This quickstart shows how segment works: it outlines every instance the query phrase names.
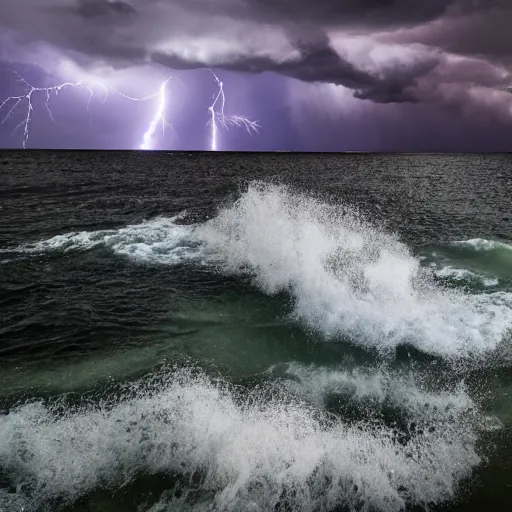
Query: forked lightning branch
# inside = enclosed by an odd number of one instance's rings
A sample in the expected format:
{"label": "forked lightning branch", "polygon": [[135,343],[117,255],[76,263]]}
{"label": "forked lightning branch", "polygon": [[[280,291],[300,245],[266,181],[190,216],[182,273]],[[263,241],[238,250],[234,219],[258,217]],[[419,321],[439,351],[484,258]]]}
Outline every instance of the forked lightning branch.
{"label": "forked lightning branch", "polygon": [[[102,103],[106,102],[112,93],[126,100],[134,102],[148,102],[154,111],[150,121],[143,133],[139,148],[146,150],[153,149],[156,132],[161,127],[163,136],[167,127],[175,130],[173,125],[167,117],[171,94],[169,93],[171,78],[167,78],[162,81],[157,91],[144,97],[134,97],[126,94],[106,83],[99,80],[89,83],[84,81],[70,82],[64,82],[58,85],[46,87],[35,87],[17,71],[12,71],[22,89],[21,93],[7,97],[0,105],[0,112],[6,112],[0,122],[3,126],[9,122],[15,122],[11,135],[21,132],[23,149],[27,147],[29,140],[33,116],[37,114],[34,101],[37,94],[42,96],[46,113],[52,121],[56,122],[50,105],[64,89],[81,88],[87,95],[86,109],[89,115],[92,100],[99,89],[103,95]],[[209,149],[213,151],[219,150],[218,134],[219,128],[228,129],[232,127],[245,129],[249,134],[258,133],[260,126],[258,122],[241,115],[225,115],[226,95],[223,83],[213,71],[209,69],[214,79],[217,89],[212,103],[208,109],[210,130],[209,137]]]}

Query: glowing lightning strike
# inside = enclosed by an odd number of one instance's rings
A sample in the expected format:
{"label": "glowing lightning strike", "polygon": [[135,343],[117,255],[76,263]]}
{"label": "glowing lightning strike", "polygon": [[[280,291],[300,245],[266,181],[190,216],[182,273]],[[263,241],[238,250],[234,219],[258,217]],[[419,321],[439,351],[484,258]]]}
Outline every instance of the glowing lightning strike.
{"label": "glowing lightning strike", "polygon": [[158,95],[159,99],[158,108],[147,130],[144,135],[142,144],[140,145],[140,149],[146,150],[151,148],[151,141],[154,134],[156,130],[158,124],[161,123],[162,127],[162,133],[165,133],[165,126],[171,126],[168,122],[165,117],[165,113],[167,104],[166,91],[167,85],[170,79],[168,79],[161,84]]}
{"label": "glowing lightning strike", "polygon": [[[213,102],[210,106],[208,110],[210,114],[210,119],[209,123],[211,127],[211,151],[217,151],[218,147],[218,124],[224,128],[229,130],[230,127],[245,128],[249,134],[257,133],[260,126],[257,121],[253,121],[243,116],[238,115],[228,116],[224,114],[226,99],[223,87],[223,83],[213,71],[214,70],[209,69],[213,76],[218,86],[218,90]],[[220,107],[218,111],[216,109],[217,104],[220,100]]]}
{"label": "glowing lightning strike", "polygon": [[27,105],[27,113],[23,120],[14,128],[13,133],[23,127],[24,134],[23,139],[23,148],[26,148],[29,136],[29,128],[33,112],[32,95],[38,92],[43,92],[45,95],[45,106],[52,121],[54,121],[53,115],[49,107],[49,101],[52,94],[58,95],[63,89],[67,88],[84,87],[89,93],[88,108],[93,95],[92,89],[82,82],[69,82],[63,83],[57,86],[47,87],[35,87],[29,84],[18,72],[14,72],[17,77],[17,81],[22,84],[28,89],[24,94],[17,96],[9,96],[4,102],[0,104],[0,110],[10,103],[14,103],[4,119],[2,120],[0,124],[5,124],[6,121],[9,120],[16,109],[22,102],[26,101]]}
{"label": "glowing lightning strike", "polygon": [[[56,96],[64,89],[69,88],[84,88],[88,93],[87,112],[90,113],[90,104],[94,95],[93,84],[89,85],[83,81],[73,82],[66,82],[56,86],[46,87],[34,87],[16,71],[12,71],[17,76],[17,81],[23,85],[25,89],[24,93],[17,96],[11,96],[4,100],[0,105],[0,111],[11,103],[11,107],[6,115],[0,123],[5,124],[12,116],[18,107],[26,101],[26,114],[21,121],[14,129],[12,134],[23,127],[23,148],[25,149],[29,138],[31,121],[34,110],[33,99],[33,95],[39,92],[45,94],[45,107],[52,121],[55,122],[49,103],[52,94]],[[161,121],[163,132],[168,125],[172,127],[165,117],[166,99],[166,87],[171,78],[167,78],[161,85],[158,92],[141,98],[132,97],[123,93],[112,86],[103,83],[97,80],[94,85],[98,85],[106,93],[101,103],[105,103],[109,96],[111,91],[123,98],[132,101],[147,101],[159,97],[159,102],[158,109],[144,136],[140,149],[149,149],[151,144],[151,139],[155,132],[157,124]]]}

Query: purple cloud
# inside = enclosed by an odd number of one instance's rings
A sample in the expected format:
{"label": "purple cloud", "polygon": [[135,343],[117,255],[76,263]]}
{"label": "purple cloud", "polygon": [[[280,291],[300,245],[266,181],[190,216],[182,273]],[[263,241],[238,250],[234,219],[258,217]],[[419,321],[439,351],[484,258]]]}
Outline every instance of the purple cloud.
{"label": "purple cloud", "polygon": [[[349,90],[355,99],[374,104],[426,104],[441,109],[464,120],[472,119],[478,124],[489,117],[502,130],[512,124],[512,96],[509,89],[512,79],[512,44],[505,21],[512,18],[512,4],[507,0],[344,0],[296,0],[292,2],[285,0],[98,0],[19,0],[15,3],[0,6],[0,32],[4,34],[4,48],[13,47],[61,79],[64,73],[60,60],[72,61],[87,76],[98,76],[103,80],[106,73],[115,80],[116,74],[147,68],[183,72],[208,68],[255,77],[270,73],[317,87],[333,85]],[[403,106],[408,113],[421,111]],[[60,58],[48,58],[52,52]]]}

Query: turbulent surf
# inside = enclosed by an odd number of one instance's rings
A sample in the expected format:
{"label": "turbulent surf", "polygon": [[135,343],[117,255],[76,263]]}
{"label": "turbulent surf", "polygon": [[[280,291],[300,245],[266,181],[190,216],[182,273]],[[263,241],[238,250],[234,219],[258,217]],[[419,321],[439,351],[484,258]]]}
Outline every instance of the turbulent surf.
{"label": "turbulent surf", "polygon": [[[498,384],[493,375],[510,367],[512,314],[512,247],[506,240],[488,239],[447,240],[412,246],[347,203],[267,181],[253,181],[200,222],[186,211],[112,228],[67,232],[2,248],[3,267],[73,262],[73,271],[108,260],[111,276],[136,275],[129,299],[130,306],[144,300],[144,276],[156,275],[154,283],[173,278],[166,292],[173,296],[172,305],[165,305],[165,295],[159,295],[159,316],[143,321],[133,312],[132,325],[137,331],[120,348],[96,346],[87,357],[56,358],[44,371],[31,362],[18,361],[18,367],[2,368],[5,407],[0,419],[0,507],[9,510],[105,510],[129,501],[132,510],[267,511],[404,510],[416,506],[428,509],[460,498],[465,485],[492,455],[492,437],[508,425],[510,403],[493,398],[506,395],[507,377]],[[103,306],[113,319],[124,311],[124,302],[109,299]],[[88,322],[97,325],[93,302],[80,307]],[[13,324],[11,336],[25,327]],[[109,294],[119,285],[111,278]],[[35,386],[46,392],[33,394]],[[119,327],[112,319],[108,328]]]}

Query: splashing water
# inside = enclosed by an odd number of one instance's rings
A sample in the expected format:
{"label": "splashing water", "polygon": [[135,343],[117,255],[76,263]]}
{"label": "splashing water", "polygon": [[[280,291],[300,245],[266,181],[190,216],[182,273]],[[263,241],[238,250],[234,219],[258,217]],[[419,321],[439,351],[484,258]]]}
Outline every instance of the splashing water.
{"label": "splashing water", "polygon": [[385,355],[401,344],[411,345],[424,352],[448,358],[482,356],[500,347],[507,341],[512,323],[512,294],[505,292],[472,295],[440,287],[431,274],[396,236],[384,232],[366,222],[353,210],[323,203],[311,197],[294,192],[284,186],[253,182],[233,205],[223,209],[212,220],[200,225],[178,225],[175,219],[159,219],[111,231],[71,233],[21,248],[22,251],[67,250],[87,249],[102,245],[110,247],[115,253],[141,261],[166,264],[202,261],[227,274],[250,274],[256,287],[269,294],[287,291],[293,299],[295,319],[329,338],[344,338]]}
{"label": "splashing water", "polygon": [[385,352],[403,343],[411,344],[422,351],[447,357],[478,355],[494,349],[501,343],[508,327],[512,325],[512,297],[507,293],[475,296],[440,288],[420,263],[396,237],[385,233],[366,223],[353,211],[325,204],[305,195],[293,193],[285,187],[260,183],[251,185],[246,193],[232,206],[223,210],[213,219],[198,229],[198,235],[223,262],[223,271],[229,273],[252,273],[255,285],[268,294],[288,291],[294,299],[294,317],[327,336],[348,336],[365,346]]}
{"label": "splashing water", "polygon": [[[28,505],[60,499],[69,502],[100,486],[123,485],[133,480],[140,471],[151,474],[182,472],[188,476],[196,475],[198,493],[188,499],[191,510],[200,510],[199,506],[214,503],[215,510],[272,510],[286,503],[296,511],[331,510],[337,505],[397,512],[408,504],[426,504],[452,498],[458,482],[469,475],[480,459],[474,448],[477,428],[484,428],[487,421],[478,412],[468,413],[467,404],[473,405],[463,389],[433,399],[419,387],[402,389],[404,382],[394,383],[396,393],[388,393],[391,402],[412,391],[406,407],[408,418],[405,434],[381,422],[357,421],[349,424],[276,387],[243,392],[222,383],[215,384],[205,376],[184,368],[160,374],[128,386],[120,398],[63,409],[61,404],[30,403],[0,417],[0,464],[15,475],[16,482],[30,497]],[[171,494],[162,496],[162,503],[174,511],[180,500]],[[352,378],[352,384],[359,388],[361,381]],[[318,379],[313,372],[310,389]]]}
{"label": "splashing water", "polygon": [[[481,433],[501,426],[481,410],[482,397],[472,395],[458,376],[445,388],[438,382],[429,387],[419,378],[420,370],[410,367],[400,373],[378,359],[378,368],[321,367],[290,362],[279,375],[278,368],[270,368],[256,386],[235,386],[186,368],[166,368],[97,400],[83,398],[79,405],[66,402],[67,398],[25,403],[0,416],[0,466],[17,492],[0,489],[0,509],[55,510],[55,503],[69,504],[96,490],[130,485],[142,474],[185,478],[184,493],[175,481],[148,510],[301,511],[336,509],[398,511],[414,505],[425,506],[454,498],[458,486],[482,460],[476,447]],[[386,356],[402,343],[449,360],[487,355],[507,341],[507,330],[512,324],[512,294],[503,291],[473,295],[438,285],[433,274],[397,237],[369,224],[351,209],[325,203],[282,186],[253,182],[237,201],[203,224],[182,225],[179,218],[160,218],[120,229],[71,233],[3,252],[16,254],[52,251],[83,251],[105,246],[117,255],[139,262],[168,266],[206,264],[210,271],[250,277],[256,287],[268,294],[287,292],[292,301],[293,318],[328,339],[345,340]],[[506,249],[486,241],[467,241],[461,245],[501,251]],[[358,412],[351,416],[340,404],[350,402]]]}

